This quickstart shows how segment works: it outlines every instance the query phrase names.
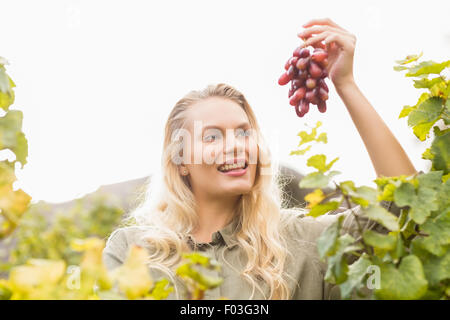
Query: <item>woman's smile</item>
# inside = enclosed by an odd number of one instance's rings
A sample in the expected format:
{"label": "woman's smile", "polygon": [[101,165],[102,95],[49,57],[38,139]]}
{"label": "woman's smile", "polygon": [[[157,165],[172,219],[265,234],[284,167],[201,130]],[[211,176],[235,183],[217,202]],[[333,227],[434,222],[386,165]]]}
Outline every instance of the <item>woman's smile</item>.
{"label": "woman's smile", "polygon": [[218,170],[221,174],[226,175],[232,177],[239,177],[244,175],[247,173],[248,165],[246,164],[244,168],[240,167],[233,169],[228,170],[230,171],[222,171]]}

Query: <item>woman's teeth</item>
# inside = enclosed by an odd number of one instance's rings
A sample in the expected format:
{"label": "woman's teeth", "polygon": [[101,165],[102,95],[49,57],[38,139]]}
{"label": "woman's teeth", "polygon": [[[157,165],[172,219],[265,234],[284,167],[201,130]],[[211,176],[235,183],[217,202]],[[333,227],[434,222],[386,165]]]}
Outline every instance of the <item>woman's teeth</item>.
{"label": "woman's teeth", "polygon": [[219,166],[219,171],[228,171],[239,168],[245,168],[245,164],[232,164],[230,165],[226,164],[228,165],[224,165],[220,167]]}

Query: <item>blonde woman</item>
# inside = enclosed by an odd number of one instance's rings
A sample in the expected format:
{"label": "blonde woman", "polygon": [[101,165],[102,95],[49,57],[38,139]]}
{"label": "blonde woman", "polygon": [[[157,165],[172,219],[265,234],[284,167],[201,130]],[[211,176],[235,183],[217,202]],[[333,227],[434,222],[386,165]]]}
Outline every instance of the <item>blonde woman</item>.
{"label": "blonde woman", "polygon": [[[343,207],[316,219],[305,216],[302,209],[284,209],[278,170],[272,162],[253,111],[242,93],[227,84],[210,85],[203,90],[190,92],[176,103],[169,116],[165,128],[162,163],[159,174],[152,178],[142,202],[131,214],[137,225],[119,228],[110,235],[103,253],[103,258],[108,270],[122,265],[131,244],[138,244],[147,248],[150,254],[149,269],[154,278],[169,277],[176,286],[169,299],[185,299],[183,286],[173,274],[173,270],[180,261],[180,253],[197,250],[217,260],[222,266],[220,275],[225,281],[217,288],[206,292],[205,299],[217,299],[221,297],[232,299],[335,299],[340,297],[339,289],[324,281],[326,266],[318,257],[316,242],[322,231],[340,215],[345,215],[343,227],[351,233],[354,222],[349,210]],[[417,172],[401,146],[375,110],[359,90],[354,81],[352,67],[356,37],[328,19],[310,21],[299,36],[305,40],[304,46],[326,46],[329,53],[329,76],[352,118],[364,142],[378,176],[412,175]],[[388,210],[395,211],[389,203],[384,203]],[[360,205],[352,209],[359,214]]]}

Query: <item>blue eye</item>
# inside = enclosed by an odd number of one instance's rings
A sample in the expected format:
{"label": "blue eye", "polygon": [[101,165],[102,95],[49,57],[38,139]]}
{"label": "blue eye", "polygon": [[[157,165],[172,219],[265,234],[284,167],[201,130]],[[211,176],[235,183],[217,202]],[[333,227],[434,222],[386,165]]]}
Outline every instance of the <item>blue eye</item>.
{"label": "blue eye", "polygon": [[251,131],[249,130],[246,131],[240,130],[239,134],[241,134],[243,136],[251,136]]}
{"label": "blue eye", "polygon": [[216,135],[207,135],[209,136],[205,136],[204,140],[207,141],[211,141],[211,139],[213,136],[215,141],[215,138],[218,136]]}

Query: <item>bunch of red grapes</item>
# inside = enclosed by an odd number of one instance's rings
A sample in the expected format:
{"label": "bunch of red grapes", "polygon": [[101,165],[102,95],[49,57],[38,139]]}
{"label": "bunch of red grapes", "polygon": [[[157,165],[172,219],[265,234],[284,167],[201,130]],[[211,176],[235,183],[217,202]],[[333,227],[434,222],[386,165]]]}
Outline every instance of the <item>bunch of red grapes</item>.
{"label": "bunch of red grapes", "polygon": [[309,110],[309,103],[317,105],[318,109],[322,113],[326,111],[326,102],[329,90],[325,82],[328,75],[326,68],[328,64],[328,53],[323,49],[316,47],[311,55],[309,48],[303,48],[299,47],[294,50],[293,55],[285,64],[285,68],[286,72],[279,78],[278,83],[283,86],[290,82],[291,84],[288,95],[290,99],[289,103],[295,107],[296,112],[299,117],[303,117]]}

